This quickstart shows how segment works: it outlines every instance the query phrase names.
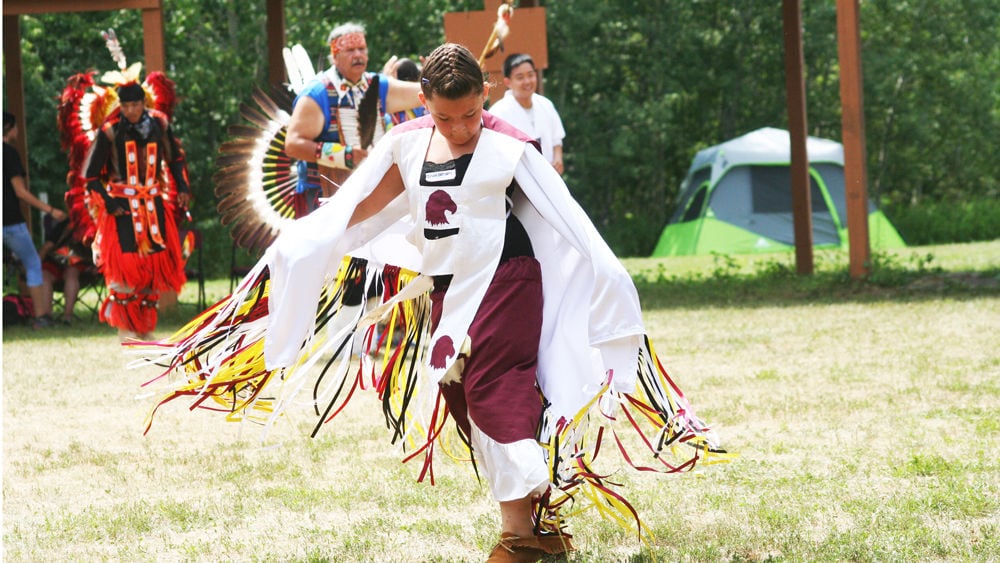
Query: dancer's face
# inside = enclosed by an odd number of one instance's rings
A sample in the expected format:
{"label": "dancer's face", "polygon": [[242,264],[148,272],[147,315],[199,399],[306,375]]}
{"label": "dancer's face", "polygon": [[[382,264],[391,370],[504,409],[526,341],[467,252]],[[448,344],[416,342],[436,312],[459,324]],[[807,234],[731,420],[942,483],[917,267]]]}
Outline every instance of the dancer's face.
{"label": "dancer's face", "polygon": [[351,33],[337,39],[331,44],[331,48],[335,66],[342,77],[353,83],[358,82],[366,71],[369,59],[365,36],[359,33]]}
{"label": "dancer's face", "polygon": [[510,89],[517,100],[523,103],[530,99],[532,94],[537,90],[537,72],[531,62],[524,62],[511,70],[511,74],[509,78],[504,79],[505,85]]}
{"label": "dancer's face", "polygon": [[145,105],[143,101],[128,101],[120,103],[121,111],[121,115],[131,123],[137,123],[140,119],[145,108]]}
{"label": "dancer's face", "polygon": [[422,92],[420,98],[428,112],[432,117],[439,132],[444,137],[454,146],[463,146],[478,139],[482,126],[482,116],[483,106],[488,96],[488,85],[484,85],[484,91],[480,93],[472,93],[461,98],[451,99],[441,96],[426,98]]}

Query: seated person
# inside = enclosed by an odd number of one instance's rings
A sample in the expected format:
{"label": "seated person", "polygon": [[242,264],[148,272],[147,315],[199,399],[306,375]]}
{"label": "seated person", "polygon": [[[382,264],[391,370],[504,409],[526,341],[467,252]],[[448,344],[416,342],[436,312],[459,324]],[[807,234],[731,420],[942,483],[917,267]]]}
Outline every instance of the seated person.
{"label": "seated person", "polygon": [[90,248],[73,238],[69,218],[56,222],[45,220],[46,240],[38,252],[42,260],[43,280],[43,308],[46,315],[53,316],[53,292],[60,287],[64,295],[64,309],[61,322],[66,325],[71,325],[74,318],[73,312],[82,283],[89,284],[101,279],[94,265]]}

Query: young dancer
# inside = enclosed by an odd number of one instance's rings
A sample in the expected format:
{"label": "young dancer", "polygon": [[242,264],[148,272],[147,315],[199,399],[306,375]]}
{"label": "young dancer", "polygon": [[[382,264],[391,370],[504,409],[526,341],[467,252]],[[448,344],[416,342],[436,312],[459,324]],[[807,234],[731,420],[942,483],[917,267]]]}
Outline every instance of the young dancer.
{"label": "young dancer", "polygon": [[[366,379],[364,366],[353,380],[345,363],[353,340],[345,328],[389,318],[385,335],[402,330],[400,342],[385,337],[382,370],[370,372],[396,439],[408,438],[425,460],[421,478],[431,473],[430,459],[435,447],[450,448],[443,421],[450,414],[500,508],[501,536],[490,556],[490,561],[529,561],[573,549],[559,510],[578,511],[593,502],[620,521],[634,517],[634,511],[595,466],[602,433],[616,415],[629,419],[655,454],[641,462],[659,464],[662,472],[683,471],[726,456],[663,370],[644,334],[637,293],[630,277],[569,193],[557,172],[522,133],[482,109],[489,90],[474,56],[465,47],[445,43],[427,58],[421,77],[422,99],[429,115],[394,127],[329,202],[284,230],[233,296],[208,310],[170,340],[157,344],[169,366],[187,371],[188,381],[169,390],[162,402],[188,395],[248,420],[270,421],[303,397],[295,390],[310,389],[319,427],[333,417]],[[371,252],[382,236],[393,236],[401,219],[409,222],[411,249],[396,256],[417,271],[409,273],[395,266],[391,252]],[[382,305],[366,313],[341,305],[377,283],[384,289]],[[680,463],[668,463],[668,451],[679,455]],[[312,369],[319,360],[327,363],[323,370]]]}

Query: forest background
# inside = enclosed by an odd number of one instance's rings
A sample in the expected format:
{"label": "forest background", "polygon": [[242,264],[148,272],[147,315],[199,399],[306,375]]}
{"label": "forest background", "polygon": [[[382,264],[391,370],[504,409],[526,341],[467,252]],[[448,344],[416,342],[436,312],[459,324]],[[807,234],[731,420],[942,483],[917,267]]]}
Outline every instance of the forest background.
{"label": "forest background", "polygon": [[[566,128],[566,183],[619,256],[648,256],[674,207],[680,184],[696,151],[764,126],[786,127],[781,4],[773,1],[660,0],[652,2],[617,0],[563,0],[537,2],[547,10],[549,66],[544,73],[544,92],[559,109]],[[869,192],[911,245],[993,239],[1000,236],[1000,160],[995,156],[1000,128],[1000,16],[995,0],[877,0],[860,2]],[[181,95],[173,124],[185,147],[195,196],[194,218],[204,233],[207,275],[225,276],[232,242],[215,212],[212,178],[218,146],[227,139],[227,127],[240,122],[239,108],[255,86],[267,86],[267,70],[264,0],[164,0],[167,70]],[[137,10],[21,16],[31,189],[61,199],[67,166],[55,132],[57,98],[68,76],[92,68],[102,72],[114,68],[99,32],[114,27],[130,62],[142,61],[141,13]],[[320,68],[327,66],[325,38],[331,27],[345,21],[361,21],[368,29],[371,70],[378,70],[391,55],[418,57],[442,42],[444,12],[483,9],[482,0],[285,0],[287,44],[302,43]],[[809,135],[841,140],[835,1],[803,2],[804,54]]]}

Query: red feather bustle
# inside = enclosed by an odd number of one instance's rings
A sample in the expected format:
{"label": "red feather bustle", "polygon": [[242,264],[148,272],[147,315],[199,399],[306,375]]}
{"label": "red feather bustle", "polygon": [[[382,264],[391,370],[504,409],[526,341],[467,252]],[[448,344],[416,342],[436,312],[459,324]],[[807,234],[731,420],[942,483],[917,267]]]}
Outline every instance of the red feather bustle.
{"label": "red feather bustle", "polygon": [[60,134],[60,142],[62,150],[66,152],[71,170],[77,171],[81,168],[93,137],[94,128],[90,120],[83,116],[84,101],[94,83],[93,77],[94,71],[77,74],[69,78],[60,98],[57,117],[57,123]]}
{"label": "red feather bustle", "polygon": [[148,74],[143,82],[143,86],[147,92],[152,95],[153,103],[151,107],[162,112],[172,119],[177,100],[175,83],[171,80],[161,71],[155,71]]}
{"label": "red feather bustle", "polygon": [[70,76],[61,94],[57,117],[61,148],[66,153],[70,171],[67,176],[67,190],[64,196],[71,221],[74,239],[88,245],[94,241],[97,231],[95,220],[95,211],[86,190],[86,182],[80,175],[93,140],[109,109],[116,105],[112,90],[96,86],[94,79],[95,70]]}
{"label": "red feather bustle", "polygon": [[93,243],[97,233],[97,229],[89,202],[90,198],[86,190],[86,182],[77,174],[70,172],[68,180],[69,186],[64,197],[67,207],[73,238],[89,246]]}

